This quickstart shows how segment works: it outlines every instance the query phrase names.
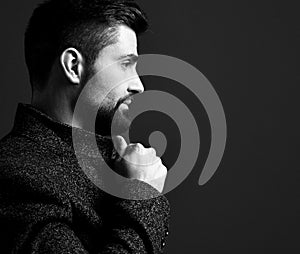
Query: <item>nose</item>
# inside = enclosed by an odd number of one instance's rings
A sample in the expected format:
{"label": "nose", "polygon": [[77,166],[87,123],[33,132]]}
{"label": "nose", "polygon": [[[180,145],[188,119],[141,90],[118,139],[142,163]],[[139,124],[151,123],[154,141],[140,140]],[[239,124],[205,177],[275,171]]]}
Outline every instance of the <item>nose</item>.
{"label": "nose", "polygon": [[144,91],[144,87],[142,83],[142,82],[139,77],[137,77],[130,81],[130,84],[128,86],[128,92],[133,93],[143,93]]}

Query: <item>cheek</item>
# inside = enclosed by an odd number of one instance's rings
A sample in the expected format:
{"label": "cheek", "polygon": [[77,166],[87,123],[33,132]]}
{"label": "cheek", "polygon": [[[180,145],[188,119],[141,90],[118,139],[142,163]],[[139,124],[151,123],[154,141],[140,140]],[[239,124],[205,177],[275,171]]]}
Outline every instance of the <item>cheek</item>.
{"label": "cheek", "polygon": [[99,99],[98,103],[98,107],[103,109],[104,110],[108,112],[109,111],[115,111],[117,105],[120,98],[117,95],[114,91],[111,91],[106,97],[105,99],[101,101]]}
{"label": "cheek", "polygon": [[123,83],[124,83],[126,77],[125,77],[124,73],[118,65],[119,64],[113,64],[113,65],[109,67],[105,70],[102,73],[102,82],[106,89],[110,90],[115,89]]}
{"label": "cheek", "polygon": [[94,105],[102,107],[104,105],[112,104],[111,103],[111,101],[114,101],[115,97],[116,96],[114,91],[108,84],[109,81],[107,80],[101,79],[97,79],[96,82],[93,83],[89,90],[88,94],[88,98]]}
{"label": "cheek", "polygon": [[116,65],[112,65],[112,66],[107,68],[97,74],[97,76],[94,80],[93,89],[91,89],[91,97],[92,95],[99,104],[102,99],[103,100],[103,104],[108,105],[115,105],[126,93],[126,76],[122,70]]}
{"label": "cheek", "polygon": [[104,106],[110,108],[116,107],[115,106],[117,102],[117,99],[115,94],[112,91],[105,99],[103,103]]}

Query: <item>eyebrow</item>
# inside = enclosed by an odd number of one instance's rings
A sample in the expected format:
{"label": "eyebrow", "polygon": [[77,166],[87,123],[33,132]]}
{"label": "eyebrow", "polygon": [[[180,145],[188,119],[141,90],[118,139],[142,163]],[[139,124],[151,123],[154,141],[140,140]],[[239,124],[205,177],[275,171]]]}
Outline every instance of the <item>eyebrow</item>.
{"label": "eyebrow", "polygon": [[135,63],[138,61],[138,56],[134,54],[126,54],[128,55],[123,55],[118,58],[118,60],[122,60],[128,58],[130,58],[131,61]]}

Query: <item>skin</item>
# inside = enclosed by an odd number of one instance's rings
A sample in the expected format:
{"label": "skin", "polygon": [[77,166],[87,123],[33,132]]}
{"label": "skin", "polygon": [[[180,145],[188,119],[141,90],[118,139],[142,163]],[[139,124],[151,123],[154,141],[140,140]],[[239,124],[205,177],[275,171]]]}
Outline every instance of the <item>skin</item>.
{"label": "skin", "polygon": [[129,108],[130,103],[133,99],[133,95],[144,92],[144,87],[136,71],[136,66],[138,58],[137,45],[137,40],[135,32],[126,26],[123,25],[119,27],[119,35],[117,43],[107,46],[100,52],[99,56],[94,65],[94,68],[97,74],[89,83],[89,87],[86,91],[84,97],[89,98],[90,106],[90,110],[94,111],[98,109],[96,125],[96,131],[103,135],[110,135],[112,119],[115,117],[113,132],[119,134],[126,130],[130,125]]}
{"label": "skin", "polygon": [[[76,48],[67,48],[55,62],[49,76],[45,89],[41,91],[35,90],[32,97],[32,104],[54,119],[58,121],[74,127],[91,130],[89,117],[93,111],[97,115],[95,132],[104,136],[111,136],[111,124],[114,116],[114,130],[113,139],[120,157],[116,160],[114,165],[116,171],[126,177],[143,181],[149,184],[162,193],[167,173],[167,170],[153,148],[146,148],[141,144],[127,144],[123,137],[119,134],[126,130],[130,124],[129,110],[130,99],[133,99],[133,95],[144,92],[144,87],[136,71],[136,66],[138,57],[137,46],[137,38],[135,32],[125,25],[118,25],[118,39],[116,43],[108,46],[101,50],[94,64],[95,74],[87,83],[85,79],[87,69],[82,55]],[[84,102],[84,112],[74,115],[75,106],[79,96]]]}
{"label": "skin", "polygon": [[[87,118],[87,112],[97,112],[96,132],[104,136],[110,135],[111,122],[115,113],[116,125],[117,131],[121,132],[128,128],[130,121],[128,112],[130,101],[133,95],[144,91],[143,85],[136,71],[136,67],[138,55],[137,50],[137,38],[135,32],[125,25],[118,26],[118,38],[117,42],[104,48],[99,54],[93,66],[95,74],[87,83],[84,77],[86,69],[83,57],[76,49],[72,48],[66,49],[61,56],[54,64],[48,81],[46,87],[43,91],[33,91],[32,104],[39,108],[52,117],[57,120],[72,126],[89,130],[90,128],[86,123],[90,122]],[[85,112],[73,119],[73,115],[76,102],[80,95],[85,104]]]}

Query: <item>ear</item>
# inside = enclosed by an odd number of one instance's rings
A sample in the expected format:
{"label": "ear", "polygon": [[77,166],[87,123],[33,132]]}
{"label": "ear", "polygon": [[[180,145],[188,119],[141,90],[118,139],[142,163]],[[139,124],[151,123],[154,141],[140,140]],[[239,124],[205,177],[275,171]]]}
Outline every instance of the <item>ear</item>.
{"label": "ear", "polygon": [[66,76],[71,83],[78,85],[81,81],[83,77],[84,66],[83,65],[83,58],[80,52],[74,48],[68,48],[62,53],[60,58],[60,62],[63,68],[63,70]]}

